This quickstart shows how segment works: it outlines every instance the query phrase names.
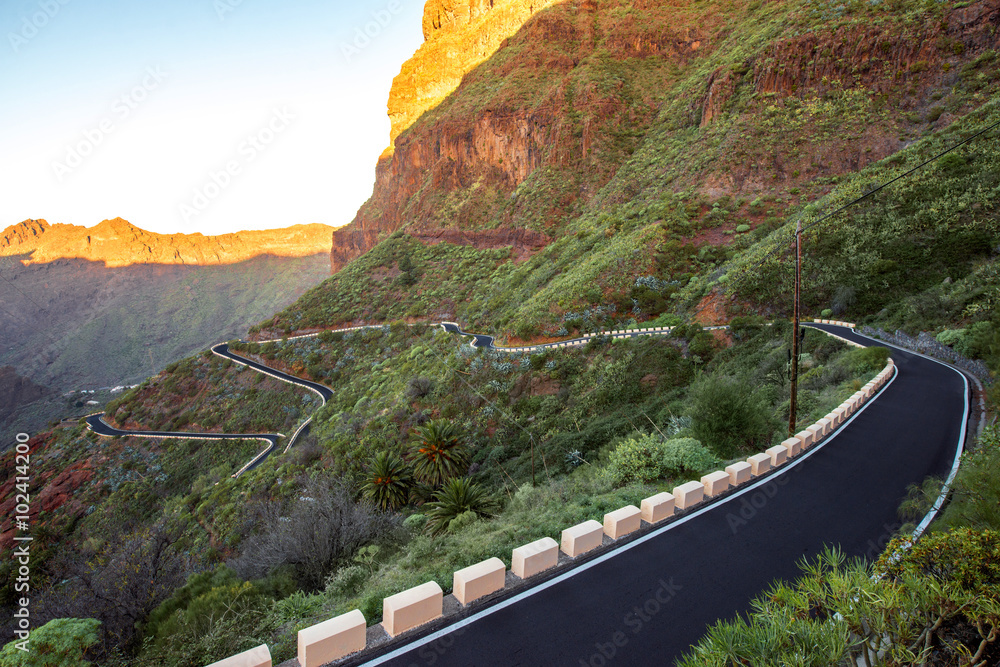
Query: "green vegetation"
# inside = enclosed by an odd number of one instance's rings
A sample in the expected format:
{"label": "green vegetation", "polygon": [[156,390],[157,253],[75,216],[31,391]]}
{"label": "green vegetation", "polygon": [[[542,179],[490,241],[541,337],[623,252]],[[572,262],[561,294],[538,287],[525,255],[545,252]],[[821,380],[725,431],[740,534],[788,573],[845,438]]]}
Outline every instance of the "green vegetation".
{"label": "green vegetation", "polygon": [[[837,551],[829,551],[816,561],[802,563],[803,577],[792,583],[778,583],[754,602],[751,617],[716,623],[686,659],[677,663],[682,666],[749,664],[758,665],[908,665],[912,664],[961,665],[989,665],[1000,657],[1000,544],[1000,486],[994,474],[1000,462],[1000,428],[987,426],[975,449],[965,454],[953,487],[953,499],[925,536],[915,543],[905,534],[894,539],[875,563],[847,562]],[[921,503],[922,489],[913,489],[917,500],[904,505],[907,511],[921,517],[937,498],[944,480],[927,480],[928,499]]]}
{"label": "green vegetation", "polygon": [[[795,0],[781,3],[690,3],[682,7],[604,5],[594,50],[574,63],[579,46],[518,36],[413,128],[490,111],[553,114],[553,147],[574,146],[562,159],[542,165],[509,192],[483,178],[452,192],[428,184],[407,208],[407,220],[473,229],[520,226],[546,232],[553,241],[535,254],[418,242],[404,227],[251,332],[264,338],[368,322],[376,328],[265,342],[233,342],[232,350],[331,387],[334,396],[321,408],[314,396],[206,353],[172,363],[164,372],[106,406],[118,425],[150,429],[290,432],[309,415],[312,429],[294,448],[235,480],[228,477],[260,447],[252,442],[104,440],[74,424],[43,435],[32,445],[33,493],[66,472],[60,504],[39,516],[33,561],[37,589],[53,618],[93,616],[98,639],[85,649],[111,665],[117,652],[150,666],[196,667],[267,641],[277,662],[292,657],[296,630],[355,608],[377,623],[384,597],[433,579],[447,590],[454,570],[493,556],[508,562],[512,548],[639,500],[781,441],[788,418],[791,262],[787,251],[796,219],[808,224],[997,119],[998,58],[945,28],[955,4],[909,0],[880,3]],[[715,626],[687,664],[837,664],[855,654],[884,663],[997,659],[991,634],[997,627],[997,436],[991,429],[963,467],[939,532],[875,565],[847,563],[833,551],[805,568],[801,581],[775,585],[750,618]],[[805,233],[805,311],[932,335],[955,350],[1000,370],[997,197],[1000,152],[990,138],[970,145]],[[885,365],[885,349],[854,350],[812,329],[803,337],[798,426],[827,414]],[[443,319],[510,339],[560,338],[612,328],[674,326],[670,335],[622,340],[594,336],[585,347],[516,355],[475,349],[427,323]],[[574,19],[577,6],[564,2],[542,19]],[[707,331],[697,322],[730,320],[729,332]],[[887,635],[894,646],[884,659],[871,655]],[[859,62],[853,50],[863,34],[869,50]],[[922,44],[921,61],[907,62],[911,44]],[[690,23],[697,41],[671,32]],[[14,460],[0,459],[6,480]],[[11,558],[0,569],[9,580]]]}
{"label": "green vegetation", "polygon": [[796,665],[823,667],[834,665],[992,665],[998,654],[995,641],[1000,625],[1000,532],[959,529],[927,536],[912,546],[903,538],[893,541],[875,565],[862,562],[846,563],[840,552],[828,551],[815,561],[802,563],[803,576],[791,584],[777,583],[754,602],[750,619],[739,618],[714,625],[686,659],[677,662],[682,667],[708,667],[748,664],[763,666]]}
{"label": "green vegetation", "polygon": [[9,667],[83,667],[93,664],[87,658],[89,649],[98,642],[98,629],[100,622],[94,619],[69,619],[63,618],[50,621],[41,627],[31,632],[30,641],[24,642],[24,651],[18,648],[18,641],[11,641],[0,652],[0,663]]}

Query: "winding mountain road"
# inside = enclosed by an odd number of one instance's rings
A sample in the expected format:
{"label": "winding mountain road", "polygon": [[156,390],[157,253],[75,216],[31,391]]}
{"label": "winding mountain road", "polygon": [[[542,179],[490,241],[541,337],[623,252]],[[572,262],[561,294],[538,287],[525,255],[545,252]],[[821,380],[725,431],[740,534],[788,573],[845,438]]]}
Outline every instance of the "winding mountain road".
{"label": "winding mountain road", "polygon": [[[269,434],[226,434],[214,433],[124,430],[110,426],[103,418],[103,412],[86,417],[86,422],[89,429],[97,434],[108,437],[138,437],[160,439],[236,440],[260,440],[268,443],[267,447],[231,476],[237,477],[259,466],[276,448],[280,439],[287,436],[281,433]],[[323,405],[333,396],[332,390],[323,385],[296,377],[241,356],[230,351],[228,343],[220,343],[211,348],[212,353],[282,381],[306,388],[319,395]],[[298,428],[286,445],[285,452],[291,447],[299,436],[312,421],[311,416]]]}
{"label": "winding mountain road", "polygon": [[[877,396],[825,441],[758,482],[668,523],[617,549],[599,555],[570,570],[539,577],[541,583],[481,608],[454,616],[387,645],[376,658],[370,653],[343,664],[414,666],[540,666],[669,665],[703,635],[708,624],[746,612],[752,598],[764,591],[773,580],[795,578],[799,560],[814,557],[827,545],[838,545],[850,557],[875,557],[901,525],[896,511],[910,484],[953,470],[963,447],[969,410],[969,384],[961,373],[941,363],[898,348],[892,350],[897,374]],[[881,344],[840,326],[813,325],[864,345]]]}

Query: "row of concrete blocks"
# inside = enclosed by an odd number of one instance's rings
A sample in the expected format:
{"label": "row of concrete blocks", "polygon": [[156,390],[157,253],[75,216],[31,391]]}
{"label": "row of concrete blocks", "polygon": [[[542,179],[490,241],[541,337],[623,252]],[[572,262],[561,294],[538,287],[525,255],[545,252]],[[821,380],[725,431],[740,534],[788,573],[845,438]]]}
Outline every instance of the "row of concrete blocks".
{"label": "row of concrete blocks", "polygon": [[[593,519],[563,530],[560,544],[548,536],[512,550],[511,572],[523,580],[539,574],[557,565],[560,551],[574,559],[600,546],[605,535],[615,541],[639,530],[643,521],[652,525],[668,519],[678,510],[687,510],[730,489],[747,483],[788,461],[819,442],[841,425],[887,382],[892,375],[894,362],[890,359],[886,368],[860,390],[825,417],[801,432],[766,451],[674,488],[672,492],[662,492],[642,500],[639,508],[632,505],[605,514],[603,524]],[[367,625],[361,610],[354,610],[300,631],[298,635],[298,659],[301,667],[316,667],[365,649]],[[391,638],[443,616],[443,591],[437,582],[432,581],[384,599],[382,627]],[[506,566],[499,558],[492,558],[455,572],[453,576],[453,596],[464,606],[504,588],[506,580]],[[208,667],[273,667],[267,645],[262,645],[244,653],[213,664]]]}
{"label": "row of concrete blocks", "polygon": [[[596,336],[611,335],[610,336],[640,333],[666,333],[672,330],[672,327],[662,327],[660,328],[648,328],[632,330],[617,330],[606,332],[584,334],[583,338],[591,338]],[[573,347],[584,345],[585,341],[579,340],[563,343],[548,344],[548,347],[557,348]],[[528,346],[530,347],[499,348],[505,352],[530,352],[538,349],[538,346]]]}
{"label": "row of concrete blocks", "polygon": [[813,322],[818,323],[840,326],[853,329],[856,328],[856,324],[846,322],[830,320],[822,319],[814,319]]}

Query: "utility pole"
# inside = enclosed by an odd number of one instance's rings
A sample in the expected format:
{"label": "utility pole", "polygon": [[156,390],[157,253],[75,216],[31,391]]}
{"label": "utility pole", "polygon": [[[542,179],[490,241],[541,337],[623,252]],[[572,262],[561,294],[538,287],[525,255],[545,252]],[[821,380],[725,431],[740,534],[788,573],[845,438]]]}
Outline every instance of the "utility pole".
{"label": "utility pole", "polygon": [[800,323],[801,263],[801,245],[802,223],[800,218],[797,224],[795,239],[795,250],[796,258],[794,288],[793,323],[791,365],[791,389],[789,415],[789,437],[794,437],[797,419],[797,390],[800,347],[800,339],[799,335]]}

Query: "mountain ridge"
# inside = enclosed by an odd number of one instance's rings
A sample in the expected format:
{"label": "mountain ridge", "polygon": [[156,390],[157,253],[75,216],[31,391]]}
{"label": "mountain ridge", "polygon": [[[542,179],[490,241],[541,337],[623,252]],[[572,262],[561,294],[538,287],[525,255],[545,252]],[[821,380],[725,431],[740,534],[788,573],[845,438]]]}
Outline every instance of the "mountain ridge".
{"label": "mountain ridge", "polygon": [[42,264],[65,259],[81,259],[103,263],[108,268],[119,268],[139,264],[193,265],[218,265],[238,263],[266,254],[282,257],[305,257],[330,251],[332,227],[318,223],[293,225],[288,227],[265,230],[249,230],[219,235],[204,235],[200,233],[161,234],[144,230],[119,217],[105,220],[91,228],[61,223],[51,224],[43,219],[29,219],[0,231],[0,256],[31,255],[21,260],[23,265]]}

